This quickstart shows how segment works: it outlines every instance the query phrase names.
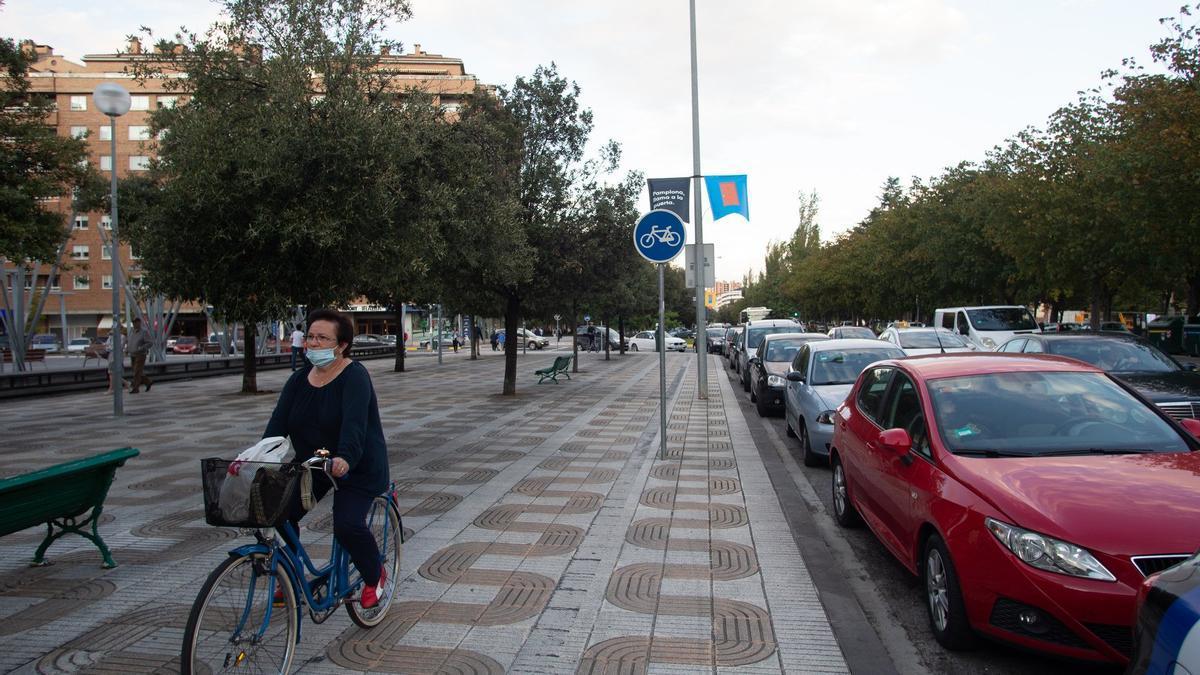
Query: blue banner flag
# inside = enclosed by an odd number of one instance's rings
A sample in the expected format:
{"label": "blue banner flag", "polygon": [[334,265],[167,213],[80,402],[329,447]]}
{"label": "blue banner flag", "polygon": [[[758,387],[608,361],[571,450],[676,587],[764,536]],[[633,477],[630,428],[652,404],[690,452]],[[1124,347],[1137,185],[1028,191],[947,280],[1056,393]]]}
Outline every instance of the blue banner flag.
{"label": "blue banner flag", "polygon": [[728,175],[724,176],[704,176],[714,221],[730,214],[741,214],[744,218],[749,219],[747,184],[747,175]]}

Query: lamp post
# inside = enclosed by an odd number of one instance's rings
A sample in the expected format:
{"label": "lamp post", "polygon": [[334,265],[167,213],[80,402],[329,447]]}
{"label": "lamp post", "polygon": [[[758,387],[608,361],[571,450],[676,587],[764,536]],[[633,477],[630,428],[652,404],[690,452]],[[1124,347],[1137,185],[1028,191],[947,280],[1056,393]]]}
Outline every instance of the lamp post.
{"label": "lamp post", "polygon": [[123,364],[120,328],[121,324],[120,305],[121,281],[119,255],[117,180],[116,118],[127,113],[131,106],[131,95],[122,87],[114,83],[102,83],[94,89],[93,98],[98,109],[110,118],[111,128],[111,176],[110,199],[111,236],[110,240],[112,269],[112,350],[111,354],[114,416],[123,416]]}

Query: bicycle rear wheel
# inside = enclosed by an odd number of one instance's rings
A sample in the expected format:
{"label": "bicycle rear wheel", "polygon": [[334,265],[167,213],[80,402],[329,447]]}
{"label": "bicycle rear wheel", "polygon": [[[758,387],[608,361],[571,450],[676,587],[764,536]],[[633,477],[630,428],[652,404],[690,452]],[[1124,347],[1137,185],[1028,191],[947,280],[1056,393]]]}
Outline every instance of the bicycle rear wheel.
{"label": "bicycle rear wheel", "polygon": [[383,497],[376,497],[367,518],[367,523],[373,534],[381,556],[382,566],[387,576],[387,584],[391,590],[375,607],[363,608],[356,601],[348,601],[345,606],[350,617],[359,627],[368,628],[376,626],[383,620],[395,597],[402,553],[400,518],[395,506],[391,504]]}
{"label": "bicycle rear wheel", "polygon": [[[279,568],[272,574],[269,556],[258,553],[239,557],[228,557],[210,574],[193,604],[185,630],[181,659],[181,672],[185,674],[236,672],[288,673],[292,660],[299,628],[295,592],[287,576]],[[278,587],[283,601],[273,605],[273,593]]]}

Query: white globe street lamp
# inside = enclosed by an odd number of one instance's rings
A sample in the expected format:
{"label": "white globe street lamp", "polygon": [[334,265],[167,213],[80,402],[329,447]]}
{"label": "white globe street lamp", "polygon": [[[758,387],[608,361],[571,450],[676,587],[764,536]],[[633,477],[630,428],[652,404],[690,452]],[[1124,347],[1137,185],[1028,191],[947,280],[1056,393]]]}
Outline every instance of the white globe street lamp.
{"label": "white globe street lamp", "polygon": [[127,90],[114,83],[102,83],[94,89],[93,98],[97,108],[111,119],[111,164],[110,214],[111,222],[110,250],[112,266],[112,350],[110,356],[112,371],[112,377],[114,416],[123,416],[123,363],[120,327],[120,303],[121,281],[119,255],[117,180],[116,118],[127,113],[131,106],[131,97]]}

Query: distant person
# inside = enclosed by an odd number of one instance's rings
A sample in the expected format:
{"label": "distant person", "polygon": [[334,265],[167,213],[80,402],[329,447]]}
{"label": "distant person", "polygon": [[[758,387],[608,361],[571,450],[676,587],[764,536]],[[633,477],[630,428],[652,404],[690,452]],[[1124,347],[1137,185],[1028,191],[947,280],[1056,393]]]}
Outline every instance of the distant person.
{"label": "distant person", "polygon": [[[108,360],[107,374],[108,384],[107,394],[113,394],[113,377],[118,359],[122,359],[120,355],[114,355],[113,350],[113,335],[111,332],[105,342],[104,350],[101,355]],[[128,389],[128,381],[122,378],[121,385],[123,391]],[[126,332],[122,327],[121,332],[124,337]]]}
{"label": "distant person", "polygon": [[151,388],[152,382],[144,373],[145,364],[152,342],[148,332],[143,329],[140,318],[133,318],[133,330],[130,332],[127,350],[131,357],[133,373],[132,380],[130,384],[130,394],[139,393],[139,388],[144,382],[147,393]]}
{"label": "distant person", "polygon": [[456,354],[460,345],[460,341],[456,333],[452,340],[452,349]]}
{"label": "distant person", "polygon": [[304,333],[300,328],[300,324],[296,324],[291,334],[291,348],[290,366],[293,371],[297,369],[297,362],[299,357],[303,352],[305,338]]}
{"label": "distant person", "polygon": [[506,332],[498,332],[497,334],[499,347],[503,348],[506,341]]}
{"label": "distant person", "polygon": [[499,338],[497,333],[493,332],[490,337],[490,342],[491,348],[494,352],[498,350]]}

